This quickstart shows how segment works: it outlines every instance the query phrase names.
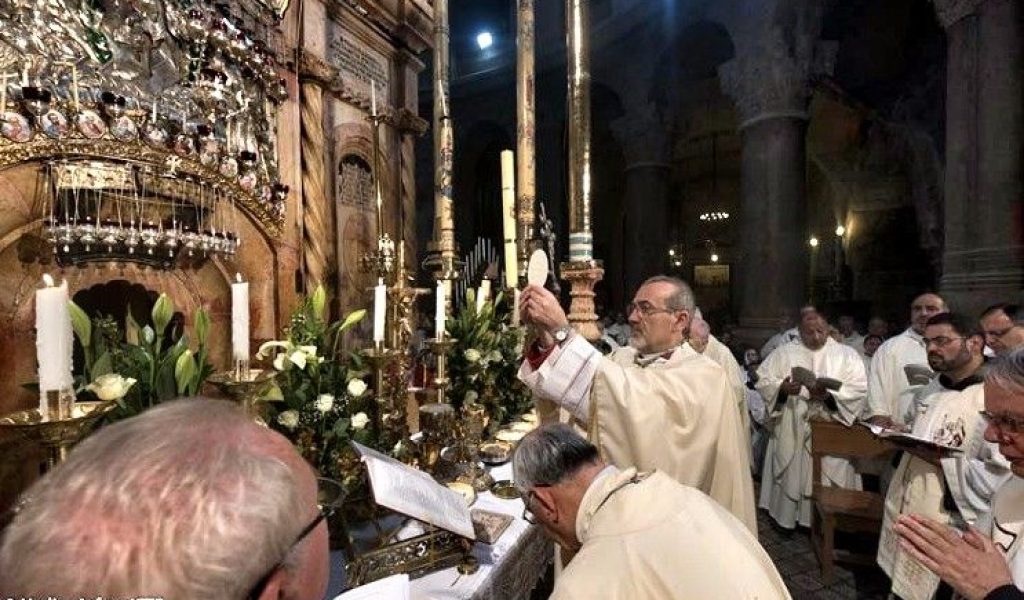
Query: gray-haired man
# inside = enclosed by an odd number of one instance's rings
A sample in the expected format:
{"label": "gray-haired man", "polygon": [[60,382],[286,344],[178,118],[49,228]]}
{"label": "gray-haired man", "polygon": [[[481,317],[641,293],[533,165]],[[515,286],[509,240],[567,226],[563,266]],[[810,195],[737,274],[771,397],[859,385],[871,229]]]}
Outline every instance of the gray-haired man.
{"label": "gray-haired man", "polygon": [[164,404],[134,418],[104,428],[78,446],[66,461],[28,490],[28,502],[11,524],[0,547],[0,589],[6,597],[154,597],[191,599],[289,598],[299,600],[320,600],[325,594],[328,576],[327,529],[317,505],[317,482],[311,469],[284,437],[247,419],[234,404],[193,398]]}
{"label": "gray-haired man", "polygon": [[659,471],[640,473],[633,469],[620,470],[603,462],[596,448],[565,424],[546,425],[524,437],[514,455],[514,478],[525,503],[525,519],[539,524],[564,548],[578,551],[558,579],[551,599],[592,598],[631,600],[682,598],[789,598],[785,585],[765,552],[741,522],[702,492],[683,485]]}

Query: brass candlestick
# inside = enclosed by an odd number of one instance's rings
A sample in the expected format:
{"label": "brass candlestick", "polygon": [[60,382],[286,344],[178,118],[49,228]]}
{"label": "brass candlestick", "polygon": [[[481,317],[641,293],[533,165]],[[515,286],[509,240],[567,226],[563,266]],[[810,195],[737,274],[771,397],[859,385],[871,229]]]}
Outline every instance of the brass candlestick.
{"label": "brass candlestick", "polygon": [[238,365],[243,361],[236,361],[236,368],[232,371],[224,371],[211,375],[207,380],[227,397],[240,405],[247,417],[262,425],[266,425],[266,420],[259,403],[273,385],[277,374],[274,370],[248,369],[247,362],[243,371]]}
{"label": "brass candlestick", "polygon": [[0,427],[18,433],[27,440],[40,444],[47,452],[46,464],[42,472],[49,471],[65,459],[71,447],[88,435],[92,428],[101,417],[116,406],[116,400],[102,402],[73,402],[65,414],[42,414],[38,408],[14,412],[0,417]]}
{"label": "brass candlestick", "polygon": [[400,406],[395,402],[392,387],[389,383],[395,362],[400,358],[400,352],[385,346],[383,342],[375,342],[374,347],[363,352],[374,373],[374,392],[377,401],[373,403],[373,421],[376,437],[381,440],[386,433],[389,438],[398,437],[391,444],[405,438],[407,433],[404,429],[404,406]]}
{"label": "brass candlestick", "polygon": [[455,339],[444,336],[432,339],[426,341],[435,357],[437,366],[434,381],[437,397],[437,403],[446,403],[446,392],[450,384],[450,380],[447,373],[447,356],[454,344]]}

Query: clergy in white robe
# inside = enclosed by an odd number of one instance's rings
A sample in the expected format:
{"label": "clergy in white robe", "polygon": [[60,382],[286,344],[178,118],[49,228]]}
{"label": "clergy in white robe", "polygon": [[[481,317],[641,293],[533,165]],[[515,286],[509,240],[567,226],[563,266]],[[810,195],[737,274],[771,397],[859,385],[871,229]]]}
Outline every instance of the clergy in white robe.
{"label": "clergy in white robe", "polygon": [[764,359],[776,349],[781,346],[796,340],[800,337],[797,326],[775,334],[765,342],[760,351],[760,356]]}
{"label": "clergy in white robe", "polygon": [[736,516],[756,535],[756,519],[746,434],[732,387],[721,366],[681,344],[693,306],[693,295],[686,283],[674,278],[656,277],[644,283],[636,294],[630,310],[631,344],[604,357],[580,336],[569,334],[558,344],[558,334],[568,329],[568,322],[556,298],[546,289],[529,285],[520,296],[522,322],[533,325],[540,337],[530,348],[518,376],[534,391],[543,423],[554,415],[551,402],[567,412],[587,433],[607,461],[622,469],[633,467],[643,471],[658,470],[684,484],[703,491]]}
{"label": "clergy in white robe", "polygon": [[564,424],[546,425],[524,437],[514,455],[514,480],[524,500],[527,518],[537,523],[565,549],[577,551],[556,582],[551,599],[660,600],[702,598],[755,599],[784,599],[790,597],[780,576],[766,553],[743,523],[703,493],[680,483],[660,471],[640,472],[633,468],[620,469],[601,460],[595,447]]}
{"label": "clergy in white robe", "polygon": [[906,426],[900,419],[900,415],[906,414],[912,399],[911,387],[903,368],[908,365],[927,365],[927,356],[922,341],[922,337],[927,321],[931,316],[946,311],[946,305],[938,295],[927,293],[915,298],[911,306],[911,327],[883,343],[872,357],[869,379],[866,418],[880,425],[890,426],[894,424]]}
{"label": "clergy in white robe", "polygon": [[710,333],[710,326],[702,319],[695,319],[691,322],[689,337],[685,344],[716,363],[723,368],[730,384],[734,391],[744,430],[748,435],[748,446],[749,444],[750,419],[746,403],[746,374],[737,361],[729,348]]}
{"label": "clergy in white robe", "polygon": [[[768,510],[773,519],[782,527],[810,526],[811,510],[812,468],[809,419],[816,418],[836,420],[848,426],[853,424],[861,415],[864,405],[866,381],[863,363],[856,351],[828,337],[828,324],[815,313],[805,313],[800,322],[800,339],[779,347],[760,365],[756,387],[764,398],[769,411],[770,435],[763,468],[759,506]],[[847,460],[826,456],[822,461],[822,483],[853,489],[860,489],[860,478]],[[809,370],[819,377],[828,377],[842,382],[837,391],[830,391],[819,385],[810,390],[790,379],[794,366]]]}
{"label": "clergy in white robe", "polygon": [[925,333],[929,364],[941,376],[923,389],[931,391],[917,401],[924,411],[914,418],[912,434],[960,450],[939,452],[931,447],[910,447],[902,458],[886,494],[884,519],[878,553],[878,563],[892,580],[892,592],[905,600],[927,600],[933,596],[940,579],[899,546],[899,537],[893,527],[902,514],[922,515],[942,523],[973,525],[981,514],[989,509],[992,496],[1010,474],[1009,462],[999,454],[997,446],[985,439],[986,424],[979,414],[984,407],[982,380],[984,339],[975,320],[961,315],[946,313],[934,316],[927,323]]}

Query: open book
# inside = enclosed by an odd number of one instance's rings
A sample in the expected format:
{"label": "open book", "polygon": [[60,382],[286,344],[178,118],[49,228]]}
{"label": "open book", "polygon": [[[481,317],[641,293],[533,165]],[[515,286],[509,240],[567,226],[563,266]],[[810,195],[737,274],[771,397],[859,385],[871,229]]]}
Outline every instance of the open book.
{"label": "open book", "polygon": [[842,382],[836,379],[822,376],[818,376],[808,369],[798,366],[794,366],[791,371],[791,379],[809,389],[814,387],[815,385],[820,384],[827,389],[833,391],[837,391],[842,387]]}
{"label": "open book", "polygon": [[909,432],[904,432],[886,428],[860,419],[857,423],[866,427],[878,438],[889,440],[897,444],[923,445],[932,447],[939,450],[955,452],[963,452],[962,448],[945,444],[939,443],[927,438],[915,435]]}
{"label": "open book", "polygon": [[904,366],[904,371],[908,381],[912,385],[926,385],[935,378],[937,374],[931,370],[928,365],[914,364],[909,364]]}
{"label": "open book", "polygon": [[475,539],[475,532],[469,509],[460,494],[436,482],[431,476],[372,449],[353,441],[352,444],[366,465],[375,502],[402,514],[471,539]]}

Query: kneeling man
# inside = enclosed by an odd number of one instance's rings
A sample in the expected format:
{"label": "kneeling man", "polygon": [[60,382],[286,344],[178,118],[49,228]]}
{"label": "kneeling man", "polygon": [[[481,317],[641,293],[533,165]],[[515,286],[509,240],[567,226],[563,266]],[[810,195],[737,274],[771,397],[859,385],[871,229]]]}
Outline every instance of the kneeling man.
{"label": "kneeling man", "polygon": [[777,599],[790,597],[778,572],[755,538],[739,520],[700,491],[683,485],[661,472],[639,473],[633,468],[621,470],[602,461],[596,447],[579,436],[566,424],[546,425],[527,435],[518,445],[514,458],[514,477],[524,501],[526,519],[540,524],[563,548],[577,551],[557,582],[551,599],[598,598],[609,600],[631,600],[684,598]]}

